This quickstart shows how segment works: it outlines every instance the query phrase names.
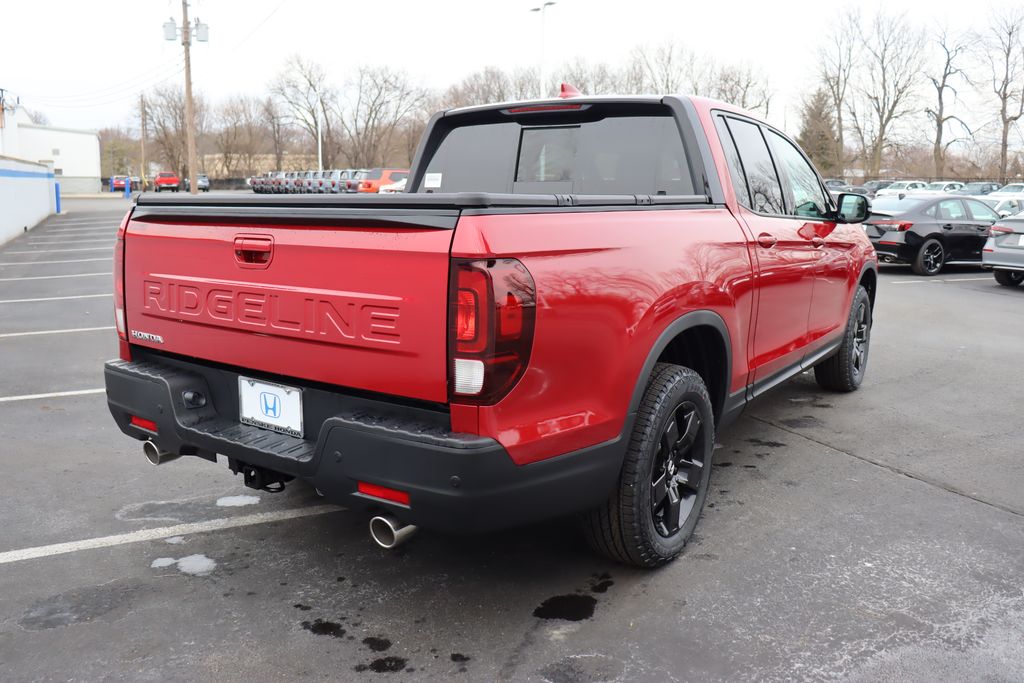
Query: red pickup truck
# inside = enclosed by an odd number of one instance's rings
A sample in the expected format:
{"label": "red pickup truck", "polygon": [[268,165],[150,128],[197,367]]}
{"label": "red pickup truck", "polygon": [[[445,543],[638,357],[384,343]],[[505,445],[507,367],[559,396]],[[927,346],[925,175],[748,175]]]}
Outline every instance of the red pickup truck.
{"label": "red pickup truck", "polygon": [[547,100],[449,110],[433,117],[420,143],[405,193],[385,195],[139,197],[120,227],[115,252],[115,311],[121,356],[104,367],[109,408],[121,431],[139,440],[155,465],[185,454],[214,461],[219,453],[250,487],[273,490],[293,479],[305,480],[330,500],[372,513],[371,534],[385,548],[402,542],[417,525],[450,532],[480,532],[579,512],[590,544],[615,560],[654,567],[680,554],[700,515],[709,485],[715,436],[751,399],[812,366],[819,384],[831,390],[854,391],[865,375],[877,282],[875,254],[861,227],[869,202],[859,194],[832,198],[804,154],[782,133],[735,107],[698,98],[668,96]]}
{"label": "red pickup truck", "polygon": [[180,187],[180,180],[178,174],[174,172],[158,172],[153,181],[154,189],[157,193],[166,190],[170,190],[174,192],[178,192]]}

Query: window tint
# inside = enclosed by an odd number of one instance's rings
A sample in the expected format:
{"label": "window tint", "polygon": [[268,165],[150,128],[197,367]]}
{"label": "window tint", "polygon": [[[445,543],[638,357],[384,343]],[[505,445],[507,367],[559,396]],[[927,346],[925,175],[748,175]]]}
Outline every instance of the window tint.
{"label": "window tint", "polygon": [[801,216],[816,218],[825,218],[828,213],[828,205],[823,191],[814,170],[795,146],[783,137],[772,131],[767,131],[777,158],[789,182],[791,197],[791,214]]}
{"label": "window tint", "polygon": [[716,115],[715,122],[729,168],[729,174],[738,202],[747,208],[752,208],[744,172],[732,137],[726,125],[724,118]]}
{"label": "window tint", "polygon": [[761,213],[784,214],[781,186],[765,141],[761,134],[759,127],[750,123],[734,119],[729,119],[728,126],[733,135],[747,179],[753,210]]}
{"label": "window tint", "polygon": [[973,219],[980,220],[989,220],[993,221],[998,220],[999,216],[990,208],[981,202],[973,200],[967,200],[966,203]]}
{"label": "window tint", "polygon": [[936,218],[940,220],[956,220],[965,218],[966,216],[962,203],[958,200],[944,200],[938,204],[936,211]]}
{"label": "window tint", "polygon": [[408,176],[408,172],[402,171],[396,171],[390,173],[390,178],[392,182],[397,182],[406,179]]}
{"label": "window tint", "polygon": [[694,190],[681,137],[674,119],[667,115],[651,116],[614,116],[566,125],[524,125],[517,121],[471,125],[455,128],[447,134],[430,160],[418,191],[458,192],[463,191],[506,192],[546,194],[567,193],[604,195],[617,194],[671,195],[693,194]]}

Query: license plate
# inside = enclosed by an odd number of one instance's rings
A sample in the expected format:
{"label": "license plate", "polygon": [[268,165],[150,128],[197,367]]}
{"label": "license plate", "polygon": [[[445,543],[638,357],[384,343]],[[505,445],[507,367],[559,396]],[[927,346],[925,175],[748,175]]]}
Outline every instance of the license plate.
{"label": "license plate", "polygon": [[1017,241],[1018,246],[1024,247],[1024,234],[1018,236],[1018,243]]}
{"label": "license plate", "polygon": [[239,395],[240,419],[242,423],[298,437],[303,437],[302,420],[302,389],[239,376]]}

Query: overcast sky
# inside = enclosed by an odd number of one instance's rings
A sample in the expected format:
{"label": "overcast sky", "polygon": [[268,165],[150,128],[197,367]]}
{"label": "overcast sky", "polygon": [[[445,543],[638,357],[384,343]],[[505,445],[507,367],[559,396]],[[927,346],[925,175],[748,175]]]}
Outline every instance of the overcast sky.
{"label": "overcast sky", "polygon": [[[210,26],[210,41],[192,48],[194,87],[213,101],[232,94],[261,94],[288,55],[297,53],[322,63],[336,84],[342,84],[358,63],[382,64],[407,70],[424,86],[442,87],[483,66],[527,67],[539,64],[540,20],[530,10],[539,0],[191,0],[190,13]],[[94,129],[110,125],[133,125],[139,92],[162,82],[181,83],[181,45],[163,40],[161,26],[172,15],[180,24],[181,0],[22,0],[4,3],[0,13],[0,86],[21,96],[22,105],[45,112],[53,124]],[[795,2],[666,0],[559,0],[546,15],[546,54],[549,74],[563,61],[579,55],[592,62],[622,63],[635,45],[673,40],[720,61],[746,62],[765,72],[776,95],[771,120],[795,133],[797,100],[815,79],[814,51],[820,35],[847,3],[872,12],[875,2],[846,3],[833,0]],[[889,0],[883,4],[889,12],[905,12],[925,25],[944,22],[954,27],[982,28],[990,9],[1001,2],[952,0]]]}

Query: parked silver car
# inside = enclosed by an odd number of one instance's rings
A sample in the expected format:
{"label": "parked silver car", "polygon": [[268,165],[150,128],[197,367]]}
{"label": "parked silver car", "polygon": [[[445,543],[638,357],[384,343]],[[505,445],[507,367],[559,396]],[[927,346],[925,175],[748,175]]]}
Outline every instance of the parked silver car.
{"label": "parked silver car", "polygon": [[1015,287],[1024,282],[1024,213],[1002,219],[989,228],[989,237],[983,249],[982,264],[984,268],[993,270],[996,281],[1002,286]]}

